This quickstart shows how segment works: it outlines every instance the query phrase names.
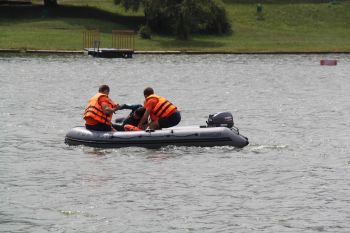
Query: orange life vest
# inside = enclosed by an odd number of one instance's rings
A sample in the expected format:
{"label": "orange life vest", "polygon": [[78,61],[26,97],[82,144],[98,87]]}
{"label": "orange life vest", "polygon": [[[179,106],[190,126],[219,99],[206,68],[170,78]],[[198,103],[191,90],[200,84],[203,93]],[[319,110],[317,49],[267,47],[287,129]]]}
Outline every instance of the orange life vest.
{"label": "orange life vest", "polygon": [[158,101],[156,105],[152,110],[151,108],[151,118],[152,116],[152,115],[158,118],[164,118],[168,117],[176,111],[177,111],[177,107],[173,104],[163,97],[155,95],[149,95],[145,100],[146,102],[151,99],[157,99]]}
{"label": "orange life vest", "polygon": [[108,104],[107,104],[109,108],[113,108],[117,105],[110,99],[109,99],[107,95],[100,93],[98,93],[90,99],[87,108],[85,109],[84,118],[84,119],[89,118],[91,118],[97,121],[97,122],[109,125],[111,125],[112,115],[113,114],[106,115],[103,111],[103,109],[100,102],[100,98],[105,95],[108,99]]}
{"label": "orange life vest", "polygon": [[141,129],[136,126],[134,126],[130,124],[126,124],[125,126],[124,124],[124,130],[127,131],[141,131]]}

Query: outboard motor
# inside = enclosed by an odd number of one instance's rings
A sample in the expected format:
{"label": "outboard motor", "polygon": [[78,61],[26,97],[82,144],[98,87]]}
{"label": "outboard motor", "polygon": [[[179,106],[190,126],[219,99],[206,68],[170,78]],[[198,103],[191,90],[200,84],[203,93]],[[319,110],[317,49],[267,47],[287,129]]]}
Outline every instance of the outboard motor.
{"label": "outboard motor", "polygon": [[218,112],[220,113],[210,114],[206,123],[207,123],[207,127],[224,127],[231,128],[234,126],[233,117],[231,113],[232,112]]}

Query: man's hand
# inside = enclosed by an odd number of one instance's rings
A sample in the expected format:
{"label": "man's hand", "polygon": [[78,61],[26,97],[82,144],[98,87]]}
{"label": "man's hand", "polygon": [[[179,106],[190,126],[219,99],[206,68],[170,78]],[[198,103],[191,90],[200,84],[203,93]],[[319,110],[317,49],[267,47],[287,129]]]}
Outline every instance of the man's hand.
{"label": "man's hand", "polygon": [[112,114],[118,110],[120,106],[119,105],[118,103],[116,106],[117,107],[109,108],[107,105],[103,104],[102,103],[103,112],[107,115],[108,115]]}
{"label": "man's hand", "polygon": [[139,124],[137,127],[143,130],[144,130],[149,126],[146,124]]}
{"label": "man's hand", "polygon": [[114,113],[120,109],[120,105],[118,103],[115,108],[114,106],[113,110],[112,108],[113,112]]}

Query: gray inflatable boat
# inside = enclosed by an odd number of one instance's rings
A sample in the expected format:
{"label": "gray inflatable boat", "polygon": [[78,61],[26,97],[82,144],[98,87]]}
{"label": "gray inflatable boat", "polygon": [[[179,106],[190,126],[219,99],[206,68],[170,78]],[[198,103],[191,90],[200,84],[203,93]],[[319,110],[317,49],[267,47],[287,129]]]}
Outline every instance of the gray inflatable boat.
{"label": "gray inflatable boat", "polygon": [[102,148],[116,148],[136,146],[136,147],[157,148],[170,145],[179,146],[200,146],[204,147],[223,146],[231,146],[239,148],[242,148],[249,144],[248,138],[240,134],[238,128],[233,126],[233,118],[231,112],[221,112],[209,116],[206,126],[193,126],[175,127],[158,130],[135,131],[121,132],[123,131],[109,132],[94,131],[88,130],[84,127],[75,127],[66,134],[65,143],[69,145],[83,145]]}

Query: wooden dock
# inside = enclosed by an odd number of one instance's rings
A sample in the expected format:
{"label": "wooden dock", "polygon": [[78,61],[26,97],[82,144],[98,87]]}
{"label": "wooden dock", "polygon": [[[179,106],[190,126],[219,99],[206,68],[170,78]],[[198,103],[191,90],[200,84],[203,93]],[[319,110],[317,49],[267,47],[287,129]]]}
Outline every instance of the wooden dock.
{"label": "wooden dock", "polygon": [[85,48],[85,53],[94,57],[105,58],[132,58],[134,51],[135,50],[129,49],[125,49],[107,48]]}
{"label": "wooden dock", "polygon": [[100,37],[100,33],[98,29],[91,29],[84,32],[83,37],[83,44],[85,53],[94,57],[105,58],[132,58],[133,56],[135,44],[135,32],[130,30],[112,30],[112,48],[100,48],[101,42]]}

